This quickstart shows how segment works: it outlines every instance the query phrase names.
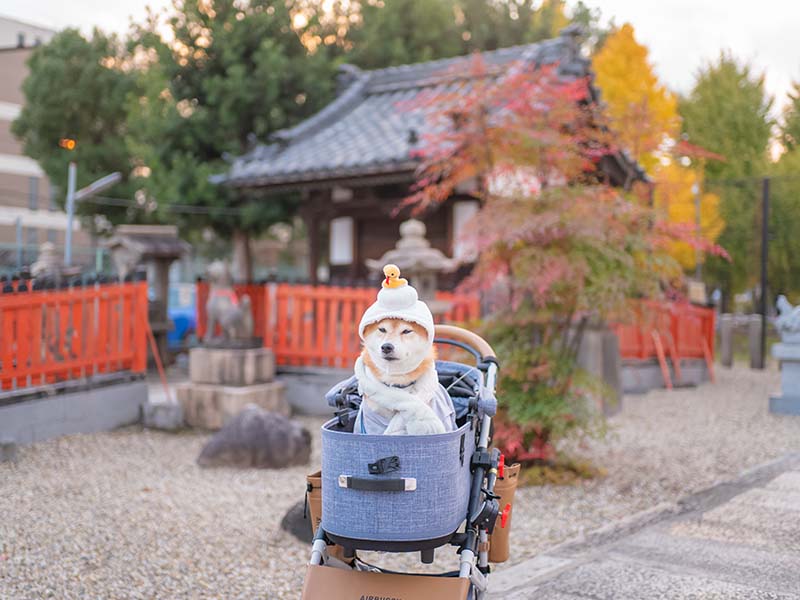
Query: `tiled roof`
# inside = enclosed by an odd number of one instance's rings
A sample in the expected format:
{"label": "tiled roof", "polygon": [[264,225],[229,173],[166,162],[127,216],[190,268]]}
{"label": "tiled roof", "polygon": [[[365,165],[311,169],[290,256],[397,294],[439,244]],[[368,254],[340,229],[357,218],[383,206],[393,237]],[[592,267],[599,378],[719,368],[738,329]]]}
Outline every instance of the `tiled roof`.
{"label": "tiled roof", "polygon": [[[293,184],[333,179],[410,171],[417,165],[411,154],[415,147],[414,137],[423,127],[423,115],[401,107],[423,92],[446,92],[461,84],[454,75],[469,57],[445,59],[364,72],[348,64],[342,71],[351,81],[344,91],[330,104],[318,113],[294,127],[276,132],[269,145],[259,145],[246,154],[235,159],[228,173],[215,181],[243,187],[257,187]],[[560,37],[533,44],[512,47],[481,53],[486,66],[502,69],[521,59],[530,64],[559,64],[559,72],[565,76],[578,77],[588,75],[588,61],[580,56],[574,30],[567,28]]]}

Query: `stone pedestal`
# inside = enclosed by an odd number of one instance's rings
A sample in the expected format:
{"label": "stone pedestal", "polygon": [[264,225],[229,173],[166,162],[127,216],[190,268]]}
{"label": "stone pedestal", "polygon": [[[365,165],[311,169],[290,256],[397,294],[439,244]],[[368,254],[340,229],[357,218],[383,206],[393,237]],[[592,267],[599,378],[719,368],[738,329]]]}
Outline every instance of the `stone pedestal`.
{"label": "stone pedestal", "polygon": [[720,346],[721,364],[726,367],[731,367],[733,364],[733,344],[735,325],[733,315],[729,314],[722,314],[720,317]]}
{"label": "stone pedestal", "polygon": [[190,351],[190,381],[176,387],[176,394],[183,411],[183,417],[187,425],[204,429],[217,430],[249,404],[287,416],[291,413],[285,392],[285,383],[274,381],[275,363],[272,351],[264,348],[243,349],[195,348]]}
{"label": "stone pedestal", "polygon": [[608,417],[622,411],[622,387],[621,362],[618,338],[614,332],[606,328],[592,329],[584,330],[576,361],[580,367],[603,382],[606,387],[606,395],[599,397],[592,396],[598,410]]}
{"label": "stone pedestal", "polygon": [[249,386],[259,383],[272,381],[275,374],[275,362],[272,350],[265,348],[240,349],[200,348],[191,349],[189,365],[191,382],[231,386]]}
{"label": "stone pedestal", "polygon": [[748,343],[750,359],[750,369],[763,369],[765,365],[765,361],[766,357],[762,354],[761,340],[762,332],[762,319],[760,315],[755,314],[749,315],[748,322]]}
{"label": "stone pedestal", "polygon": [[800,415],[800,343],[784,343],[773,344],[772,355],[781,363],[781,396],[770,396],[770,412],[781,414]]}

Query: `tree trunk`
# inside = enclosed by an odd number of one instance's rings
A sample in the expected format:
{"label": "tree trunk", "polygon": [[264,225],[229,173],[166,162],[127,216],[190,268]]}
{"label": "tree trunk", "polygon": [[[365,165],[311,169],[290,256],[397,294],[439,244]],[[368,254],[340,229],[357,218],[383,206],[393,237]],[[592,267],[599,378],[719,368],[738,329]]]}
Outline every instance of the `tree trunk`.
{"label": "tree trunk", "polygon": [[238,230],[234,230],[232,239],[233,243],[232,278],[235,283],[249,283],[252,279],[252,257],[250,243],[250,236],[246,231]]}

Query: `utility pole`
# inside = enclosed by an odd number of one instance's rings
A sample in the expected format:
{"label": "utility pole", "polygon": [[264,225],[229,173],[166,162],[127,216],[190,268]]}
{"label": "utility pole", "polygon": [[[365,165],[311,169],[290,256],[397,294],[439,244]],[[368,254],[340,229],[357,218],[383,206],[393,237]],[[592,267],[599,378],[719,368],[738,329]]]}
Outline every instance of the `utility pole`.
{"label": "utility pole", "polygon": [[24,251],[23,244],[23,228],[22,221],[21,217],[17,217],[15,221],[16,237],[16,255],[17,269],[21,271],[23,264],[23,255]]}
{"label": "utility pole", "polygon": [[766,346],[767,316],[767,289],[768,285],[767,278],[768,256],[769,227],[769,210],[770,180],[768,176],[762,179],[762,192],[761,239],[760,305],[761,324],[760,341],[760,364],[756,367],[761,369],[765,368]]}

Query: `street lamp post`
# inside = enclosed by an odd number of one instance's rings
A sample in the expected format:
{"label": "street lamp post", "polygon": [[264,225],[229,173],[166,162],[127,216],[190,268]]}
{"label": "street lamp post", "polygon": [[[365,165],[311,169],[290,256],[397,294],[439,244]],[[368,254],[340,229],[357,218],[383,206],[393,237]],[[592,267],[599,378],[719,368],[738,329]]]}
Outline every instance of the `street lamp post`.
{"label": "street lamp post", "polygon": [[75,191],[75,184],[76,166],[74,162],[70,162],[68,174],[68,190],[66,206],[67,216],[67,227],[65,241],[64,264],[70,267],[72,258],[72,233],[75,207],[75,203],[90,197],[118,183],[122,178],[121,172],[114,172],[99,179],[93,182],[89,185],[79,190]]}
{"label": "street lamp post", "polygon": [[67,220],[67,226],[65,234],[65,241],[64,262],[66,266],[71,266],[72,262],[72,237],[74,214],[76,175],[76,162],[70,161],[68,169],[68,184],[66,204]]}

